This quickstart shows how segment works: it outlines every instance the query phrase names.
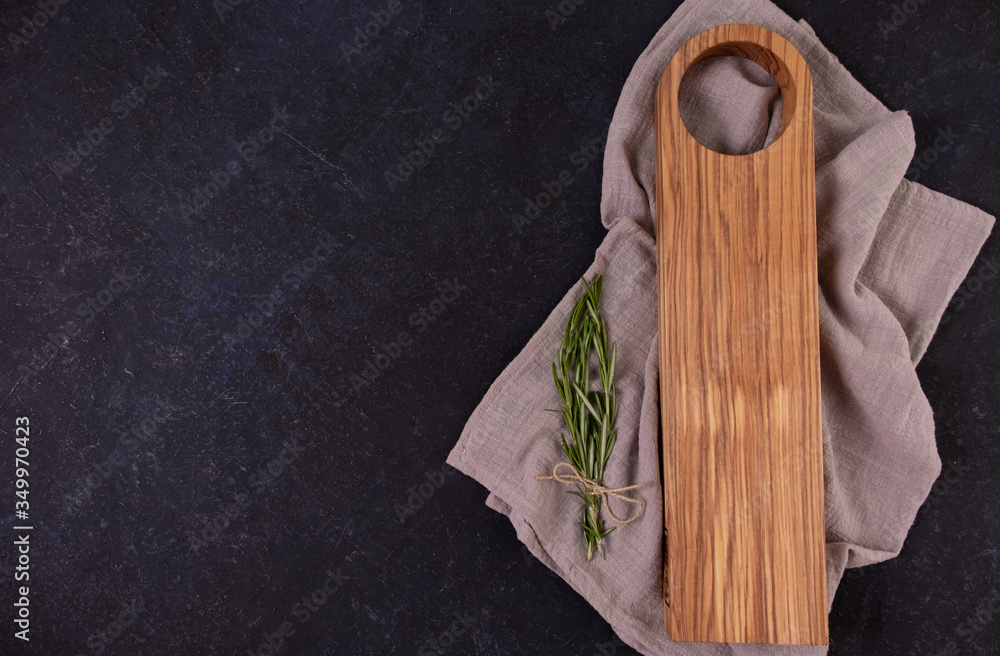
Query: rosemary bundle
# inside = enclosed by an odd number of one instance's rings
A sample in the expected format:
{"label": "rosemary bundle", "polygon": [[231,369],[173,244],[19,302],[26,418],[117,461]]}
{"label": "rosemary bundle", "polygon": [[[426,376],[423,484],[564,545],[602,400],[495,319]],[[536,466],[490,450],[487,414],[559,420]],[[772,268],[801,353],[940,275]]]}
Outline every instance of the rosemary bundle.
{"label": "rosemary bundle", "polygon": [[[605,529],[600,514],[601,506],[607,504],[606,493],[611,492],[617,497],[623,497],[602,487],[605,467],[616,440],[615,424],[616,402],[614,378],[617,346],[614,342],[609,351],[607,327],[598,307],[603,279],[598,273],[589,285],[584,278],[585,292],[568,318],[562,343],[557,352],[557,359],[553,364],[553,378],[563,405],[561,412],[571,439],[568,443],[564,434],[560,434],[562,449],[576,474],[573,479],[578,491],[569,492],[584,500],[583,520],[580,524],[587,550],[587,559],[591,560],[595,551],[605,556],[602,540],[616,527]],[[590,356],[592,351],[596,352],[597,371],[600,381],[600,390],[590,390]],[[553,478],[563,481],[555,472]]]}

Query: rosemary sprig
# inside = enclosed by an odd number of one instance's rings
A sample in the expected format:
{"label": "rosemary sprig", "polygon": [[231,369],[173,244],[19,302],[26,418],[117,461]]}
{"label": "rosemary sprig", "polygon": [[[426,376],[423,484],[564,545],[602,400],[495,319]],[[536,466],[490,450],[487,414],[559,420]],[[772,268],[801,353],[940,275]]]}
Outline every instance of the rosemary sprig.
{"label": "rosemary sprig", "polygon": [[[609,352],[607,326],[598,308],[603,277],[597,273],[590,284],[584,279],[585,291],[568,318],[562,343],[557,352],[557,359],[553,364],[553,379],[563,405],[561,412],[572,441],[568,443],[564,434],[560,434],[562,449],[570,463],[580,476],[602,487],[605,467],[616,440],[615,422],[616,402],[614,379],[617,346],[613,342]],[[581,526],[587,550],[587,560],[592,559],[594,552],[605,555],[602,541],[615,527],[605,529],[600,514],[603,497],[578,482],[576,491],[570,493],[580,497],[585,503]],[[590,390],[590,353],[596,351],[597,371],[600,382],[600,390]]]}

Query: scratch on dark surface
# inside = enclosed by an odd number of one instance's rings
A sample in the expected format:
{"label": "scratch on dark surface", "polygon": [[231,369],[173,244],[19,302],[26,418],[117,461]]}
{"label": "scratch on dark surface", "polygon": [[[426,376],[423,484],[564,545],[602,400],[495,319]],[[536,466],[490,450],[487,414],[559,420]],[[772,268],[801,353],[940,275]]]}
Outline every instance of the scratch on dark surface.
{"label": "scratch on dark surface", "polygon": [[5,164],[13,170],[15,174],[20,178],[26,187],[30,189],[33,194],[55,215],[55,211],[42,196],[38,193],[36,189],[26,181],[18,170],[0,155],[0,160],[3,160]]}
{"label": "scratch on dark surface", "polygon": [[[341,534],[338,538],[336,544],[335,542],[335,547],[339,547],[342,540],[348,529],[348,527],[345,522],[345,527]],[[329,520],[328,524],[333,522],[335,518]],[[325,526],[324,529],[325,531]]]}
{"label": "scratch on dark surface", "polygon": [[276,132],[283,134],[295,143],[318,159],[320,160],[332,168],[342,173],[344,172],[343,168],[335,165],[330,162],[324,157],[303,144],[292,136],[287,132],[281,129],[276,128]]}
{"label": "scratch on dark surface", "polygon": [[166,191],[168,190],[164,185],[150,176],[144,172],[139,172],[136,176],[142,176],[148,179],[155,184],[159,186]]}
{"label": "scratch on dark surface", "polygon": [[[89,611],[93,605],[100,597],[107,586],[106,582],[99,590],[93,601],[88,605],[86,610]],[[91,581],[88,577],[87,582]],[[75,597],[74,600],[75,602]]]}
{"label": "scratch on dark surface", "polygon": [[26,376],[19,376],[3,401],[2,406],[6,406],[7,402],[17,387]]}
{"label": "scratch on dark surface", "polygon": [[560,653],[563,648],[567,645],[575,641],[576,639],[583,631],[579,631],[570,638],[553,650],[548,653],[551,654],[556,654]]}
{"label": "scratch on dark surface", "polygon": [[383,562],[384,567],[383,570],[383,575],[380,580],[384,585],[388,572],[389,566],[388,562],[392,555],[396,553],[405,543],[408,538],[404,538],[404,540],[387,555]]}
{"label": "scratch on dark surface", "polygon": [[44,71],[44,66],[40,68],[39,72],[32,81],[17,107],[14,111],[3,132],[0,137],[6,136],[7,131],[19,112],[25,101],[32,91],[36,86],[35,82],[41,75]]}
{"label": "scratch on dark surface", "polygon": [[[177,456],[185,445],[190,437],[191,433],[191,428],[190,423],[187,429],[186,429],[184,437],[171,458],[164,469],[164,471],[169,470]],[[198,403],[200,410],[201,408],[201,403]]]}

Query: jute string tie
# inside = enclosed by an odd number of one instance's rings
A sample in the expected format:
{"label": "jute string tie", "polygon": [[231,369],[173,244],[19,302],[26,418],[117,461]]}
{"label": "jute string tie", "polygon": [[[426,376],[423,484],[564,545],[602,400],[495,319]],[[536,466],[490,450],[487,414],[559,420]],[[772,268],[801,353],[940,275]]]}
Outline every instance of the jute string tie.
{"label": "jute string tie", "polygon": [[[644,483],[615,488],[609,488],[581,475],[570,462],[560,462],[554,466],[551,476],[536,476],[536,480],[554,480],[560,483],[578,485],[585,488],[591,493],[601,498],[603,507],[614,520],[622,524],[630,523],[639,517],[644,510],[645,501],[621,493],[644,487]],[[638,511],[632,517],[625,519],[618,517],[611,509],[608,503],[608,496],[613,497],[630,504],[639,505]],[[568,468],[571,474],[559,474],[560,468]]]}

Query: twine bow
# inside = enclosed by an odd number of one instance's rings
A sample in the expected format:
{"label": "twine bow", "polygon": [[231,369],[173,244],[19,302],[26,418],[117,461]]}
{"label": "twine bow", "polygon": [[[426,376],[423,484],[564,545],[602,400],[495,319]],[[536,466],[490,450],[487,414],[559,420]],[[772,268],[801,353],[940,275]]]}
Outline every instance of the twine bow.
{"label": "twine bow", "polygon": [[[554,466],[551,476],[536,476],[536,480],[554,480],[560,483],[579,485],[584,487],[593,494],[601,497],[603,507],[614,520],[622,524],[630,523],[639,517],[644,510],[645,501],[621,494],[624,492],[643,487],[645,483],[616,488],[609,488],[581,475],[570,462],[560,462]],[[608,501],[608,496],[614,497],[627,503],[639,505],[639,509],[633,516],[627,519],[619,518],[610,508]],[[568,468],[572,474],[559,474],[559,470],[564,467]]]}

